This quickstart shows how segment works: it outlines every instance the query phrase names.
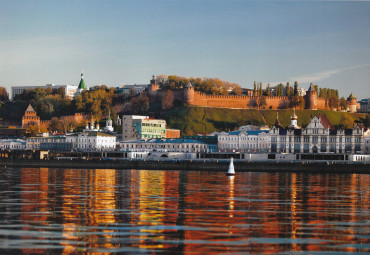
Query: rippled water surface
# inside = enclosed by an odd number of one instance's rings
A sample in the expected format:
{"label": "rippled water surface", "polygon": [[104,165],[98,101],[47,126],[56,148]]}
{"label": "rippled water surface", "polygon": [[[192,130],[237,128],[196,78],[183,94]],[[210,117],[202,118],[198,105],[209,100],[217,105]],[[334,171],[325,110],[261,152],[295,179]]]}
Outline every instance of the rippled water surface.
{"label": "rippled water surface", "polygon": [[220,253],[323,254],[370,253],[370,175],[267,173],[239,173],[234,177],[228,177],[220,172],[122,170],[99,170],[7,168],[0,170],[0,254],[101,254],[106,253],[143,254],[164,253],[170,254],[193,253],[197,254]]}

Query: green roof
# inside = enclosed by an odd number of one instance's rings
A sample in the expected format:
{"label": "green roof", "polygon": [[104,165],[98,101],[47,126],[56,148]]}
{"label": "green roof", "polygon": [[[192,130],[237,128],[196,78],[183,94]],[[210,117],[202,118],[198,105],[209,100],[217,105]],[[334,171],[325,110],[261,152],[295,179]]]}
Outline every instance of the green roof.
{"label": "green roof", "polygon": [[86,87],[83,77],[83,73],[81,73],[81,78],[78,89],[86,89]]}

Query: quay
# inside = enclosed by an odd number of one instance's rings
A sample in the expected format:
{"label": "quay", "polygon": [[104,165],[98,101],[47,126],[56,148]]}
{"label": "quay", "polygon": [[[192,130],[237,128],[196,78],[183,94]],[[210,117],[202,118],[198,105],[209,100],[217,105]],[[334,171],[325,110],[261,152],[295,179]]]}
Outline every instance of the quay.
{"label": "quay", "polygon": [[[47,168],[61,168],[84,169],[118,169],[159,170],[177,170],[200,171],[227,171],[230,161],[226,159],[195,159],[191,160],[183,159],[180,160],[168,159],[81,159],[7,159],[1,158],[0,163],[1,170],[7,167],[36,168],[42,167]],[[235,172],[294,172],[317,173],[353,173],[370,174],[370,165],[365,162],[347,162],[341,161],[331,162],[289,161],[291,162],[267,161],[263,161],[253,162],[245,160],[239,160],[234,160]]]}

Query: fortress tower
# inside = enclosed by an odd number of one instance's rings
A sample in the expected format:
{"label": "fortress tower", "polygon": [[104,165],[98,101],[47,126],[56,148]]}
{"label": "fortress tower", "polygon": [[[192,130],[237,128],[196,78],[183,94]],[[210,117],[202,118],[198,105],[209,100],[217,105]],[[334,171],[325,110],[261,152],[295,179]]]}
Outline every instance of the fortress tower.
{"label": "fortress tower", "polygon": [[317,91],[315,89],[313,84],[311,83],[309,88],[307,92],[306,93],[305,99],[306,103],[306,109],[315,110],[317,110]]}
{"label": "fortress tower", "polygon": [[150,80],[150,83],[148,87],[148,92],[151,93],[155,91],[159,90],[159,85],[158,85],[154,75],[153,73],[152,80]]}
{"label": "fortress tower", "polygon": [[27,108],[23,117],[22,118],[22,128],[25,128],[31,125],[35,125],[40,126],[40,117],[36,115],[38,114],[36,112],[31,105],[30,103],[28,107],[29,108]]}
{"label": "fortress tower", "polygon": [[184,102],[188,104],[192,104],[194,101],[194,88],[190,82],[184,87]]}
{"label": "fortress tower", "polygon": [[352,93],[351,93],[349,97],[348,96],[347,100],[349,103],[349,108],[350,112],[355,112],[357,111],[356,106],[357,99],[354,97]]}

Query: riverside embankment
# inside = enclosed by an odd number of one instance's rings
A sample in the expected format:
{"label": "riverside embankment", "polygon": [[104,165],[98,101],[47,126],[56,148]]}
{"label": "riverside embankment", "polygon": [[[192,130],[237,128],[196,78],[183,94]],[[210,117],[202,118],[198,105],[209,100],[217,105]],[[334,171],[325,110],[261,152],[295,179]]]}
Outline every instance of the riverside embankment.
{"label": "riverside embankment", "polygon": [[[157,170],[184,170],[207,171],[227,171],[229,162],[228,160],[201,159],[197,160],[140,160],[132,159],[100,160],[86,160],[82,159],[64,160],[10,160],[2,159],[0,162],[0,167],[27,167],[31,168],[36,167],[54,168],[97,169],[134,169]],[[256,162],[251,162],[243,160],[234,160],[236,172],[296,172],[319,173],[357,173],[370,174],[370,164],[363,163],[339,162],[299,162],[295,161],[287,162],[270,161]]]}

